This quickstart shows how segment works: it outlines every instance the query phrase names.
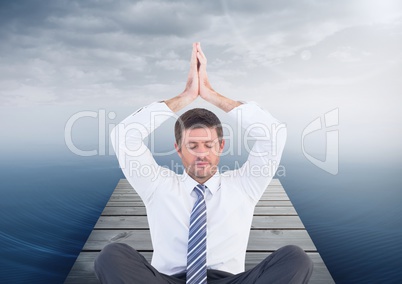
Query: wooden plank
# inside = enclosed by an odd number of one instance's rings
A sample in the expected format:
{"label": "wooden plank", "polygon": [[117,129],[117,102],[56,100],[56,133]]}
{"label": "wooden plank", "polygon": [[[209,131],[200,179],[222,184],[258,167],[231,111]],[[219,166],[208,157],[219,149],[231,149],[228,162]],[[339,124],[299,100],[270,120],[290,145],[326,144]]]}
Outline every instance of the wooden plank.
{"label": "wooden plank", "polygon": [[[307,232],[304,230],[251,230],[247,250],[256,251],[273,251],[285,245],[291,244],[298,245],[306,251],[317,251]],[[82,251],[92,251],[100,250],[109,243],[116,242],[123,242],[128,244],[139,251],[149,251],[153,249],[152,246],[149,230],[94,230],[90,235]]]}
{"label": "wooden plank", "polygon": [[[128,186],[123,188],[121,187],[114,190],[113,194],[137,194],[137,193],[130,184]],[[276,187],[268,187],[264,193],[264,194],[277,193],[286,193],[283,187],[279,186],[274,186]]]}
{"label": "wooden plank", "polygon": [[[101,215],[104,216],[146,216],[146,211],[145,207],[119,207],[107,206],[104,210]],[[274,206],[270,207],[256,207],[254,213],[255,216],[297,216],[297,213],[293,207],[279,207]]]}
{"label": "wooden plank", "polygon": [[269,230],[280,229],[305,229],[303,224],[298,216],[254,216],[252,222],[251,229],[265,229]]}
{"label": "wooden plank", "polygon": [[[140,201],[127,202],[123,201],[109,201],[106,206],[117,207],[117,206],[122,207],[133,207],[144,206],[144,204]],[[259,201],[256,206],[259,207],[264,206],[262,207],[271,206],[286,206],[291,207],[292,205],[293,204],[289,201]]]}
{"label": "wooden plank", "polygon": [[93,230],[90,235],[82,250],[85,251],[98,251],[108,244],[114,242],[123,242],[131,245],[135,249],[141,251],[148,251],[153,250],[149,230]]}
{"label": "wooden plank", "polygon": [[[288,198],[287,194],[286,193],[283,189],[279,190],[276,189],[272,190],[268,190],[264,192],[261,198],[264,200],[266,198],[271,198],[276,195],[280,197],[282,197],[283,196]],[[129,196],[138,196],[138,194],[134,189],[130,188],[131,189],[117,189],[112,193],[111,197],[126,195]]]}
{"label": "wooden plank", "polygon": [[254,216],[258,216],[262,215],[267,216],[281,216],[286,215],[293,216],[297,216],[297,213],[294,207],[286,206],[287,207],[283,206],[279,207],[280,206],[271,206],[267,207],[257,206],[259,207],[255,207],[254,214]]}
{"label": "wooden plank", "polygon": [[[282,187],[282,185],[279,179],[275,178],[273,179],[272,179],[268,187],[268,189],[275,186],[278,186]],[[117,188],[119,188],[121,186],[131,186],[127,179],[123,178],[124,179],[120,179],[116,187]]]}
{"label": "wooden plank", "polygon": [[[142,200],[138,194],[134,193],[113,193],[109,200],[113,202],[120,202],[118,201],[131,202],[142,201]],[[260,200],[265,201],[274,201],[276,200],[281,201],[285,200],[288,201],[289,197],[283,192],[284,193],[279,193],[265,194],[262,196]]]}
{"label": "wooden plank", "polygon": [[[131,193],[136,194],[136,192],[131,185],[127,185],[123,187],[121,186],[117,186],[114,191],[113,193]],[[273,186],[269,185],[265,191],[265,193],[287,193],[281,185],[277,185]]]}
{"label": "wooden plank", "polygon": [[101,215],[102,216],[146,216],[146,208],[142,206],[143,207],[122,207],[106,206]]}
{"label": "wooden plank", "polygon": [[283,246],[291,244],[296,245],[300,247],[306,251],[316,251],[316,248],[306,230],[251,230],[250,233],[249,242],[247,247],[247,251],[274,251],[278,249]]}
{"label": "wooden plank", "polygon": [[[95,229],[124,229],[128,230],[132,229],[149,229],[148,221],[146,216],[101,216],[95,226]],[[297,216],[254,216],[252,223],[251,229],[305,229],[299,217]]]}

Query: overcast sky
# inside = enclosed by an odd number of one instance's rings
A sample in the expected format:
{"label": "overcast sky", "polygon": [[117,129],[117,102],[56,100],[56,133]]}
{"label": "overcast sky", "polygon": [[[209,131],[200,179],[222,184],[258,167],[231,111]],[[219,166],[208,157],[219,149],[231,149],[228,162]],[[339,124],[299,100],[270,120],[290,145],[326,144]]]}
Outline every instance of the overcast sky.
{"label": "overcast sky", "polygon": [[[306,0],[282,1],[183,1],[66,1],[0,1],[0,86],[1,130],[11,141],[29,135],[32,140],[40,141],[47,132],[61,133],[67,120],[75,111],[107,109],[116,113],[118,120],[142,105],[174,96],[183,90],[187,74],[192,41],[200,41],[207,57],[210,81],[216,90],[234,99],[256,101],[289,126],[289,147],[300,150],[301,134],[304,128],[315,119],[334,109],[339,108],[339,127],[340,147],[358,158],[374,154],[379,156],[401,152],[402,60],[402,2],[397,0],[325,1]],[[15,128],[23,123],[27,132],[23,135]],[[325,132],[317,132],[317,140],[325,139]]]}

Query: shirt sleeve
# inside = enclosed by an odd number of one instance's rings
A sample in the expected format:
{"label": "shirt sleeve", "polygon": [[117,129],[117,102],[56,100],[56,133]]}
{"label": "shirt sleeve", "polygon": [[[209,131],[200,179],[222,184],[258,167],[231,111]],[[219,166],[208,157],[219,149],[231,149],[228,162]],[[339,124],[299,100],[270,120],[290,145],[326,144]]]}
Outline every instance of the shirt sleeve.
{"label": "shirt sleeve", "polygon": [[[258,202],[264,192],[274,176],[278,168],[285,145],[287,134],[286,125],[282,123],[275,118],[268,112],[263,109],[253,102],[249,102],[241,105],[232,110],[228,113],[231,118],[241,124],[236,126],[243,128],[244,134],[242,141],[248,151],[248,157],[246,162],[238,169],[228,173],[235,180],[236,184],[241,184],[240,188],[254,203]],[[248,145],[253,143],[250,141],[256,141],[251,149],[247,149]]]}
{"label": "shirt sleeve", "polygon": [[176,116],[164,102],[156,102],[138,110],[118,124],[111,132],[111,142],[118,159],[121,168],[128,181],[140,196],[145,204],[149,203],[156,188],[167,178],[176,175],[172,171],[157,164],[151,152],[144,142],[147,137],[166,120],[171,117]]}

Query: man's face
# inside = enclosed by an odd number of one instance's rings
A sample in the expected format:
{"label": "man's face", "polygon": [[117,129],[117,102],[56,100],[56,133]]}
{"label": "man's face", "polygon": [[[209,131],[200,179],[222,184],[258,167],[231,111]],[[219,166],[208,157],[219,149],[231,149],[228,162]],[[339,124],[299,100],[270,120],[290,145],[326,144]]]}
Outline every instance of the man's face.
{"label": "man's face", "polygon": [[193,129],[185,129],[182,133],[181,147],[179,148],[175,143],[175,147],[189,176],[200,183],[204,183],[206,181],[216,173],[218,164],[220,159],[220,154],[222,153],[224,146],[224,140],[219,144],[218,136],[215,128],[197,128]]}

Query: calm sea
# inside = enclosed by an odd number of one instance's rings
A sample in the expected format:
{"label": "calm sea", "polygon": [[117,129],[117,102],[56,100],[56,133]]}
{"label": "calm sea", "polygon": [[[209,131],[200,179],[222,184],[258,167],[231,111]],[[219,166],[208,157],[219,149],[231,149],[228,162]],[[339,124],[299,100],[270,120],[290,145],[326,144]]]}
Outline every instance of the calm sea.
{"label": "calm sea", "polygon": [[[77,157],[71,154],[63,155],[48,153],[20,156],[5,156],[0,165],[1,178],[0,183],[0,283],[63,283],[63,282],[116,185],[119,179],[123,177],[114,156]],[[402,185],[401,165],[386,164],[379,166],[364,164],[340,164],[339,175],[333,176],[315,167],[306,160],[292,158],[285,156],[282,163],[286,168],[286,176],[280,177],[281,181],[331,273],[337,283],[402,283]],[[168,160],[159,162],[169,164]]]}

